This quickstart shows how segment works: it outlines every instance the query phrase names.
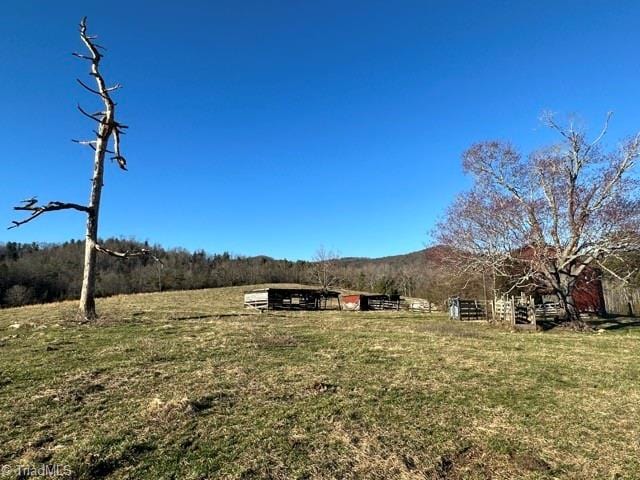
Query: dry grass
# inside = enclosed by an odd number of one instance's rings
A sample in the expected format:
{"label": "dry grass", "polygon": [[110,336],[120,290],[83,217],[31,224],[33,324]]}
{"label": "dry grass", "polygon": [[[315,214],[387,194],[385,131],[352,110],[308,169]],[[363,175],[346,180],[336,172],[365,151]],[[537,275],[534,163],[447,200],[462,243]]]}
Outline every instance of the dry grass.
{"label": "dry grass", "polygon": [[397,312],[310,312],[263,314],[242,310],[242,288],[122,296],[99,300],[102,319],[97,325],[75,325],[73,302],[0,311],[0,464],[16,465],[69,464],[75,478],[407,478],[460,479],[475,478],[637,478],[640,467],[640,334],[632,328],[619,328],[598,335],[566,332],[514,333],[485,325],[453,323],[441,317]]}

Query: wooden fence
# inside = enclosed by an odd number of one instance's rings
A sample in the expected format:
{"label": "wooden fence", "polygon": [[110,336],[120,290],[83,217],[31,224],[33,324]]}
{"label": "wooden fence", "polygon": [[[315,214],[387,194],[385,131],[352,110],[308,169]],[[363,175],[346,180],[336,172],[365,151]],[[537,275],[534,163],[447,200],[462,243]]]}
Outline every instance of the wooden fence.
{"label": "wooden fence", "polygon": [[487,318],[487,310],[483,302],[476,300],[462,299],[455,297],[449,299],[448,304],[450,318],[458,320],[479,320]]}
{"label": "wooden fence", "polygon": [[535,305],[535,312],[537,320],[548,320],[553,319],[557,317],[559,313],[559,304],[556,302],[546,302]]}
{"label": "wooden fence", "polygon": [[551,320],[557,317],[559,309],[558,303],[550,302],[545,302],[536,304],[533,297],[522,294],[519,296],[507,296],[495,297],[493,303],[493,319],[497,321],[508,322],[515,326],[530,326],[535,328],[538,321]]}
{"label": "wooden fence", "polygon": [[511,296],[503,296],[498,298],[494,298],[493,305],[493,318],[498,321],[507,322],[514,326],[519,325],[531,325],[535,327],[537,322],[535,305],[532,298],[520,295],[519,297]]}
{"label": "wooden fence", "polygon": [[403,306],[412,311],[428,313],[437,312],[441,311],[441,309],[438,305],[434,304],[429,301],[424,299],[414,298],[409,298],[405,297],[404,299]]}
{"label": "wooden fence", "polygon": [[368,310],[400,310],[401,300],[399,296],[388,296],[375,296],[368,298],[366,302]]}

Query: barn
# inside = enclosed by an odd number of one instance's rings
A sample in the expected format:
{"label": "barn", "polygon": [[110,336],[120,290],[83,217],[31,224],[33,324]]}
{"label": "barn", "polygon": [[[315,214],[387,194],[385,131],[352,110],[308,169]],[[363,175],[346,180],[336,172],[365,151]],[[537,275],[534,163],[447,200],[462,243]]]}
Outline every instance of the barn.
{"label": "barn", "polygon": [[[603,286],[601,280],[602,272],[599,268],[588,266],[577,277],[573,292],[573,296],[577,309],[582,313],[593,313],[602,315],[606,313],[606,308],[604,297]],[[525,288],[520,291],[533,296],[536,304],[550,302],[557,303],[557,298],[550,290],[542,288]],[[536,250],[532,247],[525,247],[520,250],[518,256],[525,260],[531,260],[536,254]],[[548,247],[548,255],[553,257],[554,253],[553,247]]]}
{"label": "barn", "polygon": [[[601,280],[602,272],[596,268],[587,267],[580,275],[577,279],[572,293],[575,304],[577,308],[581,313],[585,313],[602,315],[606,314],[606,309],[603,285]],[[550,292],[543,289],[539,289],[533,292],[536,303],[552,302],[554,303],[558,301],[557,297]]]}
{"label": "barn", "polygon": [[351,295],[342,295],[342,305],[345,310],[358,310],[362,311],[371,310],[400,310],[401,297],[398,295],[372,294],[351,294]]}
{"label": "barn", "polygon": [[339,292],[322,290],[307,288],[287,288],[271,287],[247,291],[244,295],[244,306],[247,308],[252,308],[260,310],[321,310],[335,308],[340,309],[340,296]]}

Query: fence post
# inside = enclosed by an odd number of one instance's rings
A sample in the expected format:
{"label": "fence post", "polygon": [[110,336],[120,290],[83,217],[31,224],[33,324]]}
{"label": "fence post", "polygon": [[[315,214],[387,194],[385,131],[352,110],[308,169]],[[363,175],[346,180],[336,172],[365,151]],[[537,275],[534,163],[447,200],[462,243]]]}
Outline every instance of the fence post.
{"label": "fence post", "polygon": [[532,296],[529,296],[528,304],[527,309],[528,316],[528,320],[535,328],[536,324],[536,315],[535,304],[534,300]]}
{"label": "fence post", "polygon": [[496,320],[496,299],[495,292],[494,290],[494,295],[493,297],[491,307],[492,305],[492,319],[494,323]]}
{"label": "fence post", "polygon": [[510,304],[511,308],[511,322],[512,326],[515,326],[516,325],[516,321],[515,302],[515,296],[513,296],[512,295]]}
{"label": "fence post", "polygon": [[535,303],[530,307],[532,316],[531,319],[531,323],[532,323],[534,328],[537,328],[537,319],[535,307]]}

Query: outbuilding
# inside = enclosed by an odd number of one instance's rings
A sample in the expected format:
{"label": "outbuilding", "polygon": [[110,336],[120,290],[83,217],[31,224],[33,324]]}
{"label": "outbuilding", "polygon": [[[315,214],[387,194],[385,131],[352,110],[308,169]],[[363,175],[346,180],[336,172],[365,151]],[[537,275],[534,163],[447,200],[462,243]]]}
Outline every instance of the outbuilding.
{"label": "outbuilding", "polygon": [[344,310],[358,310],[362,311],[373,310],[400,310],[401,297],[398,295],[374,294],[351,294],[351,295],[342,295],[342,302]]}
{"label": "outbuilding", "polygon": [[289,288],[269,287],[245,292],[244,297],[244,306],[248,308],[254,308],[260,310],[321,310],[334,308],[341,309],[339,292],[322,290],[307,288]]}

